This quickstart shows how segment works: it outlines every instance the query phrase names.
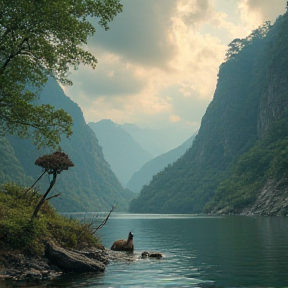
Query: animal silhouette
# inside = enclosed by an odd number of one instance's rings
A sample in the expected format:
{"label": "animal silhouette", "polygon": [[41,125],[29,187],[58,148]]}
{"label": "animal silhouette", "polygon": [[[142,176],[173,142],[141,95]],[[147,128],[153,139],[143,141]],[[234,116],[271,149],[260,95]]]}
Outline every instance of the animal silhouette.
{"label": "animal silhouette", "polygon": [[129,232],[127,241],[123,239],[119,240],[116,240],[113,244],[111,248],[111,250],[118,251],[132,251],[134,250],[134,246],[133,239],[134,235],[130,232]]}

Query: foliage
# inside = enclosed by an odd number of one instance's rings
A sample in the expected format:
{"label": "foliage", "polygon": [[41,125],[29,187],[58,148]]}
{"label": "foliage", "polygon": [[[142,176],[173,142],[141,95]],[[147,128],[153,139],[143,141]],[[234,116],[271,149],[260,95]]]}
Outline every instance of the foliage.
{"label": "foliage", "polygon": [[0,191],[0,250],[5,249],[17,249],[25,253],[35,255],[42,255],[44,251],[44,243],[48,240],[53,240],[63,247],[80,249],[84,244],[92,246],[98,244],[98,239],[91,234],[88,225],[84,225],[77,221],[72,219],[68,219],[58,214],[46,201],[39,213],[39,219],[31,220],[31,215],[36,204],[40,196],[36,191],[30,191],[23,197],[24,189],[11,184],[6,184]]}
{"label": "foliage", "polygon": [[[61,181],[56,181],[53,188],[54,194],[60,194],[60,196],[49,201],[58,211],[65,212],[88,212],[101,211],[105,212],[110,210],[111,206],[116,205],[117,212],[124,211],[128,211],[128,204],[135,195],[134,193],[123,188],[103,156],[102,149],[99,145],[95,134],[85,122],[82,111],[79,106],[66,96],[60,86],[54,79],[50,79],[44,88],[41,94],[41,102],[55,103],[56,109],[63,108],[74,118],[73,134],[69,139],[63,138],[60,143],[62,149],[68,155],[75,165],[74,169],[69,169],[69,173],[61,173]],[[21,139],[16,136],[10,136],[5,138],[0,139],[0,155],[1,160],[0,171],[0,183],[4,183],[8,181],[12,181],[22,187],[29,187],[39,176],[43,168],[33,164],[39,156],[52,153],[52,149],[43,148],[39,150],[34,146],[30,139]],[[37,183],[35,187],[39,190],[45,192],[51,178],[47,173]],[[49,91],[53,91],[53,95],[51,96]]]}
{"label": "foliage", "polygon": [[241,156],[237,162],[233,167],[233,171],[232,175],[220,184],[216,190],[215,195],[211,201],[205,205],[204,211],[207,213],[224,209],[226,213],[238,213],[242,211],[242,209],[254,203],[255,200],[261,189],[269,178],[270,179],[280,180],[284,175],[288,173],[288,119],[285,118],[280,121],[275,122],[271,130],[262,141],[258,141],[256,145],[247,152]]}
{"label": "foliage", "polygon": [[35,162],[35,164],[44,168],[44,172],[42,174],[36,181],[33,185],[34,186],[35,184],[44,174],[46,172],[53,177],[47,190],[42,197],[38,203],[33,213],[33,218],[37,217],[37,215],[41,207],[44,203],[52,198],[58,197],[60,195],[59,194],[49,197],[51,198],[46,198],[56,182],[57,176],[59,174],[64,170],[68,170],[69,167],[73,167],[74,166],[73,162],[69,159],[68,155],[63,152],[57,151],[50,155],[45,155],[38,158]]}
{"label": "foliage", "polygon": [[226,62],[220,66],[218,83],[213,98],[202,119],[201,126],[191,148],[177,161],[171,166],[154,176],[152,181],[141,190],[140,196],[131,202],[130,211],[135,212],[172,213],[188,213],[215,212],[221,210],[222,213],[239,213],[254,202],[260,190],[268,179],[272,178],[277,181],[287,173],[288,153],[287,146],[288,116],[288,102],[287,98],[288,84],[288,36],[287,31],[288,13],[278,18],[273,27],[268,21],[244,39],[236,39],[229,45]]}
{"label": "foliage", "polygon": [[271,27],[271,21],[267,21],[263,23],[263,25],[258,27],[258,29],[253,30],[251,34],[249,34],[246,38],[242,39],[237,38],[232,41],[228,46],[228,48],[226,52],[226,61],[230,59],[235,59],[235,56],[238,55],[241,50],[246,47],[250,45],[252,45],[258,40],[264,39],[269,31]]}
{"label": "foliage", "polygon": [[60,142],[60,134],[71,135],[72,117],[61,109],[55,111],[53,106],[47,104],[37,105],[37,100],[40,90],[47,81],[48,77],[54,77],[64,84],[73,84],[67,77],[67,73],[70,67],[76,67],[81,63],[95,67],[97,62],[96,58],[86,50],[83,44],[87,44],[87,38],[95,33],[95,29],[89,21],[90,17],[97,17],[101,26],[108,30],[108,23],[123,9],[118,0],[98,0],[94,1],[88,0],[77,0],[73,1],[67,0],[40,1],[30,0],[19,1],[13,0],[1,0],[0,5],[0,13],[1,17],[0,28],[0,122],[2,134],[16,134],[20,137],[27,137],[32,134],[36,144],[41,145],[55,146]]}
{"label": "foliage", "polygon": [[43,168],[47,171],[48,174],[51,174],[55,172],[59,174],[64,170],[68,170],[69,167],[73,167],[74,165],[72,161],[70,160],[68,155],[63,152],[57,151],[50,155],[44,155],[40,157],[35,161],[35,165],[37,165]]}

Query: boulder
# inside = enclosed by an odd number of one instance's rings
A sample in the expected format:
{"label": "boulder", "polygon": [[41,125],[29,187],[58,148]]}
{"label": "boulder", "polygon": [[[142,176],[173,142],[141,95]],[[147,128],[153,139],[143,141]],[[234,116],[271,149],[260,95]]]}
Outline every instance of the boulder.
{"label": "boulder", "polygon": [[47,242],[45,249],[45,255],[49,261],[51,263],[57,266],[65,272],[85,273],[86,272],[105,272],[105,264],[97,259],[104,259],[98,256],[96,260],[89,257],[87,257],[88,253],[83,253],[79,251],[73,250],[68,250],[58,246],[53,243]]}

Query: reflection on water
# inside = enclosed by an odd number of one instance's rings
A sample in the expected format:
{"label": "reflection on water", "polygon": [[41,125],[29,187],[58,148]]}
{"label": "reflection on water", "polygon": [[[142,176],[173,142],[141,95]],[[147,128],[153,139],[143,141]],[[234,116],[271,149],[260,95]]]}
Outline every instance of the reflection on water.
{"label": "reflection on water", "polygon": [[[77,276],[69,275],[57,279],[48,287],[106,287],[197,287],[288,287],[288,218],[251,217],[237,216],[213,217],[190,215],[127,214],[113,213],[105,226],[98,233],[104,245],[109,248],[116,239],[126,238],[130,230],[134,233],[135,261],[127,263],[119,261],[115,261],[109,264],[105,273],[98,275],[93,274]],[[164,254],[165,258],[160,260],[150,259],[139,259],[142,251],[158,251]],[[84,218],[83,214],[75,214],[74,217]],[[87,220],[89,215],[85,215]],[[104,212],[103,217],[107,216]]]}

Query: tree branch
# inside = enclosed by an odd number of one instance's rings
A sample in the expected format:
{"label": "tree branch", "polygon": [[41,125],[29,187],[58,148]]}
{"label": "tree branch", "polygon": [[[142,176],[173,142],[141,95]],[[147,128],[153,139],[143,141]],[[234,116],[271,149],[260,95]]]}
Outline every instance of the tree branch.
{"label": "tree branch", "polygon": [[61,193],[59,193],[57,194],[52,196],[46,199],[45,200],[44,202],[51,200],[50,199],[58,197]]}
{"label": "tree branch", "polygon": [[[115,210],[116,206],[113,205],[112,208],[108,214],[103,222],[97,227],[90,230],[92,234],[95,234],[97,230],[103,227],[107,222],[112,212]],[[88,227],[92,227],[91,226],[94,222],[93,220],[89,225]]]}
{"label": "tree branch", "polygon": [[34,187],[34,186],[42,177],[47,171],[47,169],[44,170],[44,171],[33,184],[33,185],[24,192],[22,197],[24,197],[28,191]]}

